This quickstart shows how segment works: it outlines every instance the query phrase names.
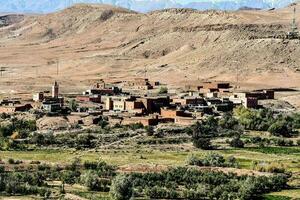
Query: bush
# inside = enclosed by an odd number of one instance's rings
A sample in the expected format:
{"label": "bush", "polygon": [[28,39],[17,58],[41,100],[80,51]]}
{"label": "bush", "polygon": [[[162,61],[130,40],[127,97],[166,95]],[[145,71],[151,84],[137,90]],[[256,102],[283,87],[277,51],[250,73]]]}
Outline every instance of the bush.
{"label": "bush", "polygon": [[5,166],[1,165],[0,166],[0,173],[4,173],[5,171]]}
{"label": "bush", "polygon": [[194,155],[192,155],[188,157],[186,162],[188,165],[203,166],[202,162],[203,161]]}
{"label": "bush", "polygon": [[231,147],[240,148],[244,148],[244,142],[239,138],[241,137],[236,137],[230,141],[230,145]]}
{"label": "bush", "polygon": [[212,149],[211,143],[211,139],[217,135],[218,131],[218,121],[212,117],[211,117],[206,120],[207,121],[198,122],[192,127],[193,131],[192,139],[193,143],[193,144],[196,148],[200,148],[206,150]]}
{"label": "bush", "polygon": [[225,160],[223,156],[216,153],[210,153],[205,156],[205,157],[202,161],[203,165],[205,166],[220,167],[224,167],[225,165]]}
{"label": "bush", "polygon": [[168,92],[168,88],[166,87],[160,87],[159,92],[159,94],[167,94]]}
{"label": "bush", "polygon": [[94,191],[101,191],[101,185],[99,177],[96,173],[92,171],[89,171],[85,173],[86,174],[81,175],[81,183],[83,183],[89,190]]}
{"label": "bush", "polygon": [[153,126],[146,126],[145,129],[146,131],[148,136],[153,136],[154,132],[154,130]]}
{"label": "bush", "polygon": [[19,160],[14,160],[13,158],[9,158],[8,161],[9,164],[17,164],[15,165],[20,164],[23,162]]}
{"label": "bush", "polygon": [[112,182],[110,193],[111,197],[116,200],[128,200],[132,197],[133,191],[133,186],[129,177],[125,175],[117,175]]}
{"label": "bush", "polygon": [[286,171],[285,166],[284,168],[283,164],[273,163],[266,162],[262,162],[258,163],[259,162],[253,162],[252,165],[252,169],[258,171],[262,172],[275,173],[285,173]]}
{"label": "bush", "polygon": [[278,121],[274,123],[268,128],[268,133],[269,131],[272,135],[277,136],[290,137],[292,133],[292,129],[288,124],[286,121]]}

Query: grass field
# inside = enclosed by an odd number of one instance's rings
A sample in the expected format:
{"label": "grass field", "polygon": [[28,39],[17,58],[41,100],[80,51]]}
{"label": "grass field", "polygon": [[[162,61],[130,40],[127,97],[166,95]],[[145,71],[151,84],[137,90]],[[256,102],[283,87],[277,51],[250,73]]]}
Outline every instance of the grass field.
{"label": "grass field", "polygon": [[[87,160],[92,161],[101,159],[111,164],[119,166],[131,164],[156,164],[172,166],[175,165],[184,165],[186,160],[189,155],[193,154],[200,157],[211,151],[198,150],[188,151],[181,151],[153,150],[145,147],[138,150],[133,149],[115,150],[108,150],[96,152],[92,151],[82,151],[60,150],[48,150],[26,151],[2,151],[0,155],[0,159],[7,159],[11,158],[30,161],[33,160],[37,160],[52,163],[68,163],[77,158],[79,158],[84,161]],[[257,148],[246,149],[220,150],[212,151],[223,155],[226,157],[233,156],[237,158],[242,168],[250,169],[253,161],[257,161],[280,162],[284,163],[289,170],[297,172],[300,172],[300,154],[297,153],[296,149],[291,150],[291,148],[283,147],[279,151],[285,152],[290,151],[289,153],[279,154],[269,154],[265,148],[261,149]]]}
{"label": "grass field", "polygon": [[296,190],[295,189],[293,190],[284,190],[280,192],[274,192],[267,195],[265,195],[265,200],[300,200],[300,189]]}
{"label": "grass field", "polygon": [[[192,154],[201,157],[211,151],[207,151],[194,149],[179,151],[181,150],[172,150],[160,149],[145,145],[137,149],[133,147],[110,150],[88,151],[58,150],[45,150],[23,151],[0,151],[0,158],[6,160],[10,158],[26,161],[30,161],[35,160],[49,163],[58,164],[68,163],[72,162],[75,158],[79,158],[83,161],[90,161],[103,160],[110,164],[112,164],[120,167],[134,165],[143,164],[171,166],[182,166],[186,164],[186,159]],[[240,164],[240,167],[244,169],[251,169],[253,161],[263,162],[283,163],[287,170],[293,172],[293,174],[299,174],[300,172],[300,158],[299,149],[296,148],[282,147],[275,148],[271,147],[267,147],[263,148],[228,149],[212,151],[221,154],[225,157],[234,156]],[[266,196],[265,199],[270,200],[283,200],[300,198],[300,189],[296,189],[292,190],[287,190],[277,193],[272,193]],[[100,199],[107,199],[107,194],[98,194],[76,189],[70,193],[89,199],[93,198]],[[294,185],[299,187],[300,179],[298,175],[293,178],[296,180]],[[26,200],[33,199],[29,197],[13,198],[15,199]]]}

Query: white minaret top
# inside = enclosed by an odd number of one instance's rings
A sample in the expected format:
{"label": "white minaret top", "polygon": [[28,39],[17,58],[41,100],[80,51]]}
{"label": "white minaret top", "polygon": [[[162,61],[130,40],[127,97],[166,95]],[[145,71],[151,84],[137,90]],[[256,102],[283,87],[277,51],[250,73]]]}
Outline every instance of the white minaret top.
{"label": "white minaret top", "polygon": [[52,97],[54,98],[58,98],[59,96],[59,86],[57,82],[58,81],[55,81],[53,86],[52,87]]}

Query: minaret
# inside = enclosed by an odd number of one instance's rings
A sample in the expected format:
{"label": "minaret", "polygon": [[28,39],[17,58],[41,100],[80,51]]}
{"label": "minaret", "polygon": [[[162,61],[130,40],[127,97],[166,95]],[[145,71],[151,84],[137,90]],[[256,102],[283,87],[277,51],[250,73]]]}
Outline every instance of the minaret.
{"label": "minaret", "polygon": [[54,98],[58,98],[59,96],[59,86],[57,82],[58,81],[55,81],[53,86],[52,87],[52,97]]}

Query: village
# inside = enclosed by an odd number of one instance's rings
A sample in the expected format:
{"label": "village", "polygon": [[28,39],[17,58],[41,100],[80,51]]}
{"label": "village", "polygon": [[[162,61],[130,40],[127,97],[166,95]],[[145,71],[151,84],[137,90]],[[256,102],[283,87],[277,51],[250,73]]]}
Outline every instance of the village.
{"label": "village", "polygon": [[[221,116],[223,113],[228,112],[239,106],[256,109],[261,108],[259,101],[274,99],[274,90],[240,91],[228,82],[207,81],[194,85],[186,85],[182,90],[169,90],[168,86],[156,81],[151,81],[146,78],[135,78],[128,81],[121,81],[114,83],[107,83],[101,79],[97,81],[89,88],[81,94],[65,95],[60,95],[60,84],[56,81],[53,83],[51,91],[41,91],[33,94],[32,99],[10,98],[3,98],[0,102],[0,113],[25,113],[34,110],[47,115],[48,118],[61,116],[65,116],[69,124],[73,126],[79,125],[88,126],[95,124],[104,119],[110,126],[119,125],[141,124],[144,126],[154,126],[165,123],[173,123],[180,126],[189,126],[202,119],[204,119],[208,116]],[[45,126],[44,129],[51,128],[50,126]]]}

